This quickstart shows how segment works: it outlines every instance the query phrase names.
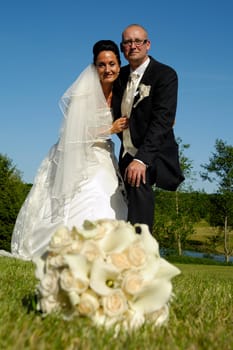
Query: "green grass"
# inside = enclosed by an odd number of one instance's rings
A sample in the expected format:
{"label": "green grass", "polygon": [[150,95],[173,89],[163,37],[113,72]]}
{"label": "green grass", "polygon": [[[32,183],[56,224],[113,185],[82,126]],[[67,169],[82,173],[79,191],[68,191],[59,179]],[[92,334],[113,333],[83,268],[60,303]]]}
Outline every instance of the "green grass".
{"label": "green grass", "polygon": [[170,308],[170,318],[167,325],[153,331],[148,325],[130,336],[122,333],[115,339],[111,332],[105,332],[101,329],[94,328],[89,320],[80,318],[67,322],[54,315],[43,318],[23,305],[23,300],[34,291],[36,283],[34,276],[34,268],[32,263],[1,257],[0,262],[0,308],[1,312],[0,323],[0,349],[21,350],[31,349],[46,350],[63,349],[68,350],[83,349],[88,350],[105,349],[116,350],[120,349],[137,350],[149,349],[164,350],[217,350],[221,349],[228,350],[233,349],[233,266],[215,266],[176,264],[183,272],[173,280],[175,297]]}

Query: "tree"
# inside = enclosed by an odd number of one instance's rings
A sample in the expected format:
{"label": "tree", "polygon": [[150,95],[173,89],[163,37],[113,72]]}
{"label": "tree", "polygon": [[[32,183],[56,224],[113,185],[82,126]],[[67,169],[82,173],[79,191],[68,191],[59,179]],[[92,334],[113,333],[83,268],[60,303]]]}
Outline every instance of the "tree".
{"label": "tree", "polygon": [[184,144],[183,145],[182,140],[179,136],[177,139],[177,142],[179,146],[179,157],[181,168],[183,172],[185,179],[185,181],[179,186],[179,190],[190,192],[193,191],[192,184],[192,183],[195,179],[195,173],[193,170],[193,162],[185,155],[185,151],[190,148],[190,144]]}
{"label": "tree", "polygon": [[19,210],[31,186],[22,182],[20,171],[13,165],[12,160],[5,155],[0,154],[0,249],[10,250],[11,237],[16,218]]}
{"label": "tree", "polygon": [[179,145],[179,157],[182,170],[186,180],[179,186],[179,190],[175,192],[176,212],[175,221],[171,227],[172,231],[177,243],[178,254],[181,256],[182,254],[182,245],[186,240],[188,235],[193,231],[193,227],[192,223],[187,219],[190,217],[186,212],[186,208],[181,212],[180,200],[180,196],[179,191],[182,190],[187,190],[190,192],[192,188],[191,184],[185,185],[187,180],[193,180],[193,172],[192,174],[193,167],[192,162],[185,154],[185,150],[191,146],[188,144],[182,144],[182,139],[178,137],[177,141]]}
{"label": "tree", "polygon": [[223,232],[224,240],[224,248],[225,260],[228,262],[231,255],[233,251],[233,247],[230,245],[229,232],[232,225],[233,209],[233,146],[229,145],[221,139],[217,139],[215,143],[215,151],[209,159],[209,163],[200,166],[205,170],[200,173],[201,177],[205,180],[212,182],[216,182],[217,186],[217,195],[215,198],[215,203],[216,213],[215,217],[218,219],[215,225],[221,227]]}

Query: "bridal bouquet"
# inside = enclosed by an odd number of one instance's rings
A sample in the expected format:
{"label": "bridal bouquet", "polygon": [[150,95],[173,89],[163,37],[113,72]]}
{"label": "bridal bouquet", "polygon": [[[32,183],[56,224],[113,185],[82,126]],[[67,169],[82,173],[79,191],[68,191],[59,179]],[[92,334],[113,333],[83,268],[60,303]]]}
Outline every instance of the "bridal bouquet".
{"label": "bridal bouquet", "polygon": [[83,316],[90,317],[96,326],[114,327],[117,332],[121,327],[130,332],[148,322],[153,323],[156,327],[162,324],[167,320],[169,313],[169,302],[172,296],[172,288],[171,279],[180,273],[177,268],[160,257],[158,244],[149,231],[147,225],[132,225],[124,221],[112,220],[98,220],[93,222],[85,221],[81,229],[61,227],[54,234],[51,240],[46,253],[34,261],[36,265],[36,276],[39,281],[37,289],[38,293],[38,308],[44,315],[54,312],[60,312],[65,319],[70,319],[75,316]]}

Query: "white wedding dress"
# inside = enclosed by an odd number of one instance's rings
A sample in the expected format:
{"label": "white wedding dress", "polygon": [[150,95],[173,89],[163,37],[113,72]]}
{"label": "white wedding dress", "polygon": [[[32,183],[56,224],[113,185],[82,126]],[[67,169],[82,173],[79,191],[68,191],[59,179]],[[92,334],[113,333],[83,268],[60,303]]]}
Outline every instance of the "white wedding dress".
{"label": "white wedding dress", "polygon": [[64,122],[59,140],[51,149],[48,155],[43,161],[39,169],[33,185],[18,215],[12,236],[11,247],[13,256],[30,260],[42,254],[46,249],[53,233],[59,227],[65,225],[70,229],[74,226],[81,227],[85,220],[94,220],[107,218],[121,220],[127,220],[127,206],[124,191],[124,186],[118,170],[118,166],[114,151],[114,145],[110,138],[109,132],[105,132],[110,128],[112,121],[111,111],[106,104],[94,65],[90,65],[67,91],[63,97],[64,109]]}
{"label": "white wedding dress", "polygon": [[93,147],[93,151],[98,158],[99,162],[96,166],[91,166],[91,175],[80,183],[80,188],[71,200],[66,202],[64,208],[64,216],[54,220],[52,216],[51,206],[50,189],[49,184],[46,180],[49,169],[52,165],[51,157],[57,146],[55,145],[48,156],[44,160],[39,170],[33,186],[22,207],[17,218],[12,237],[12,251],[13,255],[26,259],[31,259],[43,253],[49,243],[51,236],[59,226],[65,225],[71,228],[74,226],[81,227],[84,220],[96,220],[100,218],[109,218],[126,220],[127,212],[126,202],[124,198],[124,189],[123,184],[118,174],[117,165],[114,154],[114,150],[112,142],[108,140]]}

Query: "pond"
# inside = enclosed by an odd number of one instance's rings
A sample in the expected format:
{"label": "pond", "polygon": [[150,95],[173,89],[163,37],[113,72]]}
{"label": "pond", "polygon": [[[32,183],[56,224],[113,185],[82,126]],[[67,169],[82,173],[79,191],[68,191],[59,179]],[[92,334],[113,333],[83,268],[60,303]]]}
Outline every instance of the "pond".
{"label": "pond", "polygon": [[[212,259],[219,262],[225,262],[225,256],[222,254],[217,254],[207,253],[195,251],[187,250],[183,250],[182,253],[183,256],[186,256],[196,258],[205,258]],[[160,249],[161,256],[165,256],[169,253],[169,249],[162,249],[164,248]],[[229,262],[233,262],[233,257],[232,255],[229,259]],[[173,253],[174,252],[170,252],[171,253]]]}
{"label": "pond", "polygon": [[[183,253],[183,255],[198,258],[205,258],[212,259],[216,261],[223,262],[225,262],[225,256],[222,254],[215,254],[199,252],[187,250],[184,250]],[[232,255],[229,259],[230,262],[233,262],[233,258]]]}

